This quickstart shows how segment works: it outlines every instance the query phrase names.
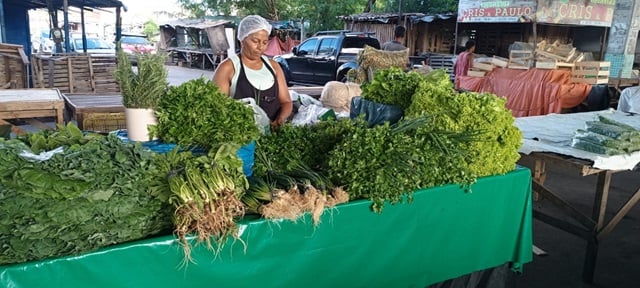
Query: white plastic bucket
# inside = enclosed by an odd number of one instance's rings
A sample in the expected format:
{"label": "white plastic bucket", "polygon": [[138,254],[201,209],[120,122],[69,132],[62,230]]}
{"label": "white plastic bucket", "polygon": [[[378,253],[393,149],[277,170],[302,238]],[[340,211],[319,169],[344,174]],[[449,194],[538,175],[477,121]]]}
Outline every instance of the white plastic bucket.
{"label": "white plastic bucket", "polygon": [[133,141],[149,141],[148,126],[157,124],[157,120],[153,109],[126,108],[125,110],[126,126],[127,130],[128,138]]}

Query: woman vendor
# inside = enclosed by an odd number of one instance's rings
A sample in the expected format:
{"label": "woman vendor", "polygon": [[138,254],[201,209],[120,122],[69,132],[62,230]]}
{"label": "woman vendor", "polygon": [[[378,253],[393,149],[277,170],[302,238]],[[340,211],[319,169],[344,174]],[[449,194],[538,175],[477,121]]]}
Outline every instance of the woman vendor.
{"label": "woman vendor", "polygon": [[235,99],[250,98],[255,99],[257,104],[264,110],[270,119],[273,128],[285,122],[292,112],[292,104],[283,71],[277,62],[267,58],[263,53],[266,49],[272,26],[263,18],[257,15],[246,16],[239,24],[237,37],[241,44],[240,54],[230,56],[219,65],[214,74],[213,80],[223,93],[227,94]]}

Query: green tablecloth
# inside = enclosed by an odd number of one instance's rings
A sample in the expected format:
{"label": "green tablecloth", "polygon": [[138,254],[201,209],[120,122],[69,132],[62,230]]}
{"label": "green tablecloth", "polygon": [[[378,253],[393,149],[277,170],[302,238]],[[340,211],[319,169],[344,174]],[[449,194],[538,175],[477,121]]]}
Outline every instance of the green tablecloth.
{"label": "green tablecloth", "polygon": [[506,175],[482,178],[472,188],[472,193],[464,192],[455,184],[416,192],[413,204],[386,205],[382,214],[371,213],[369,201],[354,201],[325,212],[320,225],[314,227],[308,216],[296,223],[284,221],[247,220],[241,226],[243,243],[229,241],[215,260],[212,253],[201,247],[194,250],[192,254],[197,263],[178,268],[184,254],[172,235],[124,244],[82,255],[0,267],[0,287],[172,287],[419,287],[510,262],[514,270],[520,270],[523,264],[532,260],[532,228],[530,171],[520,168]]}

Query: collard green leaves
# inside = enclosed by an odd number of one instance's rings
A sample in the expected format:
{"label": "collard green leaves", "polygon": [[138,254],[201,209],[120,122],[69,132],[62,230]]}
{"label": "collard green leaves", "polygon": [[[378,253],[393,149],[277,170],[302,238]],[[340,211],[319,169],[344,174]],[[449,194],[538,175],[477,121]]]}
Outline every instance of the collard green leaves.
{"label": "collard green leaves", "polygon": [[0,198],[0,210],[4,216],[0,218],[0,265],[86,252],[109,245],[139,239],[168,230],[171,224],[171,209],[167,201],[169,193],[164,180],[165,171],[157,165],[163,156],[144,151],[139,144],[124,144],[115,136],[88,135],[77,137],[75,142],[64,135],[73,134],[74,129],[68,127],[71,131],[62,130],[57,133],[42,132],[37,135],[30,135],[29,139],[37,139],[34,144],[67,142],[64,152],[57,154],[45,161],[28,160],[19,154],[31,148],[19,139],[0,141]]}

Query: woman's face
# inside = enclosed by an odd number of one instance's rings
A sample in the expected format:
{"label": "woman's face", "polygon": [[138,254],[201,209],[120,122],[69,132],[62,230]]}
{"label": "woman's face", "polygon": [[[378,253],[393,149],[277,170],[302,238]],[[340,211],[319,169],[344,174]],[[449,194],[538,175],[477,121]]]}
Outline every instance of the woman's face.
{"label": "woman's face", "polygon": [[250,59],[259,59],[267,48],[268,34],[266,30],[261,30],[248,35],[242,42],[242,54],[246,57]]}

